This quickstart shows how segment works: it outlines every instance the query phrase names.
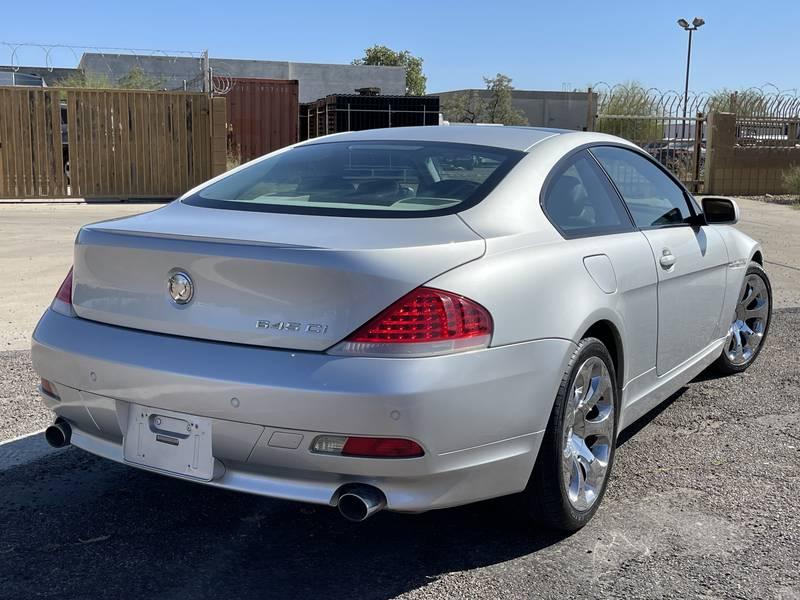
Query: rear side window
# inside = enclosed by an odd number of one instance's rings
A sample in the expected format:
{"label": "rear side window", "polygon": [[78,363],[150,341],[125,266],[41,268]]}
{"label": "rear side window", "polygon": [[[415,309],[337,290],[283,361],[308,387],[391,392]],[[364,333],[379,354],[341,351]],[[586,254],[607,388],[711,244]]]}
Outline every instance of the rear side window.
{"label": "rear side window", "polygon": [[523,156],[522,152],[479,146],[446,143],[381,141],[377,142],[332,142],[300,146],[262,160],[226,177],[182,201],[188,204],[205,207],[254,211],[377,217],[383,216],[410,217],[456,212],[474,205],[484,198]]}
{"label": "rear side window", "polygon": [[680,225],[686,223],[691,214],[684,191],[654,163],[630,150],[608,146],[593,147],[591,151],[609,175],[621,193],[637,226],[647,228]]}
{"label": "rear side window", "polygon": [[556,166],[545,189],[542,205],[547,216],[565,237],[577,237],[625,232],[633,230],[633,225],[618,195],[594,159],[584,151],[573,155],[565,161]]}

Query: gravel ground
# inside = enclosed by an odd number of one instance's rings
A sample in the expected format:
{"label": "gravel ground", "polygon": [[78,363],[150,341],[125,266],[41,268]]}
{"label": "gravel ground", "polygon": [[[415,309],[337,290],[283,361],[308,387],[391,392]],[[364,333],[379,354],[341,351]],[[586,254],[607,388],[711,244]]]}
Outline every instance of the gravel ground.
{"label": "gravel ground", "polygon": [[[29,464],[0,470],[0,594],[4,598],[61,597],[258,598],[514,598],[800,598],[800,514],[797,509],[800,496],[800,358],[796,349],[800,309],[776,310],[768,344],[756,365],[744,374],[722,379],[699,378],[623,436],[607,496],[595,519],[583,530],[566,538],[535,530],[515,517],[513,501],[501,500],[414,516],[381,513],[359,526],[344,521],[332,510],[216,490],[115,465],[70,447]],[[17,371],[5,379],[6,392],[26,405],[31,399],[26,353],[0,353],[0,369]]]}
{"label": "gravel ground", "polygon": [[800,198],[796,195],[782,194],[784,195],[778,195],[766,194],[768,195],[752,196],[745,197],[746,199],[756,201],[789,206],[800,208]]}
{"label": "gravel ground", "polygon": [[52,422],[52,416],[39,399],[37,388],[38,381],[32,369],[29,351],[7,351],[0,353],[0,441],[17,437],[44,428]]}

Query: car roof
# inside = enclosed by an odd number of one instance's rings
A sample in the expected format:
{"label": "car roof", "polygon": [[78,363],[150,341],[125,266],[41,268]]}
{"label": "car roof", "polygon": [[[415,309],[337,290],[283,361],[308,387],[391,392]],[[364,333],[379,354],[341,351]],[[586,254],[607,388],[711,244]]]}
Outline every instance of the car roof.
{"label": "car roof", "polygon": [[426,141],[447,142],[478,145],[522,151],[526,151],[539,142],[557,135],[575,132],[568,130],[545,128],[493,125],[452,125],[432,126],[398,127],[339,133],[309,140],[304,144],[311,144],[346,141]]}

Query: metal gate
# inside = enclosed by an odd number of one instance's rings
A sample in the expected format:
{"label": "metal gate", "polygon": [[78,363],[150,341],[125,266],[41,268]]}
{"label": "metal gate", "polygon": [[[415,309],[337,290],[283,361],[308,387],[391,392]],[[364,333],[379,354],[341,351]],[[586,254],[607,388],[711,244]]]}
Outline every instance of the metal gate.
{"label": "metal gate", "polygon": [[229,153],[240,163],[247,162],[273,151],[298,142],[298,80],[284,80],[241,78],[230,78],[230,89],[225,96],[227,107],[228,139]]}
{"label": "metal gate", "polygon": [[702,192],[704,180],[706,119],[704,112],[697,110],[698,106],[705,108],[705,97],[692,97],[685,104],[683,97],[673,93],[662,94],[653,90],[645,90],[637,86],[624,85],[614,87],[599,93],[596,119],[594,125],[596,131],[613,134],[636,143],[668,169],[693,192]]}
{"label": "metal gate", "polygon": [[202,93],[72,89],[0,88],[0,198],[38,199],[57,198],[173,198],[224,170],[224,99],[214,98],[215,113],[219,113],[217,103],[222,103],[221,123],[212,123],[211,98]]}

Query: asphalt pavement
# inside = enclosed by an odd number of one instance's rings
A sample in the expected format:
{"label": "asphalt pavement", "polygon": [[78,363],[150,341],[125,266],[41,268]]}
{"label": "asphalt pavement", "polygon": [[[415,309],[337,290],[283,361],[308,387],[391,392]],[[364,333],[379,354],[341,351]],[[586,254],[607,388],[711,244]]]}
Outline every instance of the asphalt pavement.
{"label": "asphalt pavement", "polygon": [[71,241],[81,223],[153,208],[132,206],[0,207],[0,314],[0,393],[0,599],[55,598],[322,598],[326,600],[386,598],[800,598],[800,354],[797,350],[800,316],[800,211],[743,200],[741,228],[762,242],[775,293],[775,312],[767,345],[756,364],[746,373],[726,378],[701,376],[623,434],[607,495],[594,520],[584,530],[567,537],[537,529],[519,516],[514,498],[419,515],[379,514],[362,524],[347,523],[333,510],[229,492],[147,473],[100,459],[74,448],[51,450],[35,432],[52,419],[39,401],[27,346],[31,330],[69,266]]}
{"label": "asphalt pavement", "polygon": [[[623,435],[608,493],[593,522],[569,538],[538,530],[519,516],[513,498],[419,515],[381,513],[361,524],[346,523],[334,510],[228,492],[120,466],[72,448],[49,452],[35,436],[0,445],[0,598],[313,598],[358,600],[389,598],[800,598],[800,513],[797,506],[800,495],[800,357],[796,348],[800,309],[781,309],[775,313],[769,341],[758,362],[746,373],[726,378],[699,378]],[[2,353],[0,369],[6,370],[10,353]],[[23,352],[11,361],[18,365],[27,359]]]}

